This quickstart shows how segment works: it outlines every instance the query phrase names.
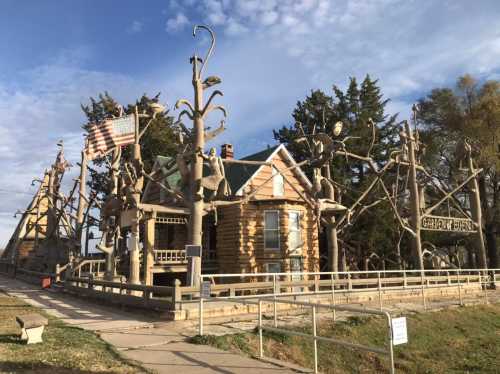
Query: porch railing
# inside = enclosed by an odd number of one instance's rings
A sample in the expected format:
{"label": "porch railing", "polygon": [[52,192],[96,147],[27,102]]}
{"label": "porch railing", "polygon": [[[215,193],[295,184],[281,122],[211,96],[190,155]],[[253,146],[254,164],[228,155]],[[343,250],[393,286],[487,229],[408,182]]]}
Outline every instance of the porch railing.
{"label": "porch railing", "polygon": [[154,263],[162,265],[171,264],[187,264],[186,250],[166,249],[158,249],[153,251],[154,257]]}

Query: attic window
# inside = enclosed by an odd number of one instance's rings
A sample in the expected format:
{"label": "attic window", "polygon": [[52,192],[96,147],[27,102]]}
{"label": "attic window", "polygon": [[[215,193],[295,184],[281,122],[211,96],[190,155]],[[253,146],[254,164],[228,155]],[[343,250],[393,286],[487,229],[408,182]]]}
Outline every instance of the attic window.
{"label": "attic window", "polygon": [[284,194],[284,178],[274,166],[272,167],[273,183],[273,196],[283,196]]}

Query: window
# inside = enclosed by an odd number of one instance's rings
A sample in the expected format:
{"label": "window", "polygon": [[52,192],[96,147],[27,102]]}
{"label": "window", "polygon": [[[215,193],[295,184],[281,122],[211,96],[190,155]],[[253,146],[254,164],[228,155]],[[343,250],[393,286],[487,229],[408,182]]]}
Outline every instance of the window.
{"label": "window", "polygon": [[[271,263],[265,263],[264,266],[264,272],[269,273],[280,273],[281,271],[281,263],[275,262]],[[274,277],[270,275],[265,277],[265,280],[269,282],[270,281],[272,281]],[[277,277],[276,277],[277,279],[279,278]]]}
{"label": "window", "polygon": [[264,211],[264,248],[269,249],[280,250],[279,235],[280,235],[279,228],[279,211]]}
{"label": "window", "polygon": [[300,215],[300,211],[290,211],[289,214],[288,229],[289,247],[290,255],[298,256],[302,255],[302,245],[301,232]]}
{"label": "window", "polygon": [[278,171],[275,167],[272,167],[273,183],[273,196],[284,196],[284,179],[283,177]]}
{"label": "window", "polygon": [[174,225],[166,224],[155,224],[155,241],[154,245],[155,249],[174,249],[175,229]]}

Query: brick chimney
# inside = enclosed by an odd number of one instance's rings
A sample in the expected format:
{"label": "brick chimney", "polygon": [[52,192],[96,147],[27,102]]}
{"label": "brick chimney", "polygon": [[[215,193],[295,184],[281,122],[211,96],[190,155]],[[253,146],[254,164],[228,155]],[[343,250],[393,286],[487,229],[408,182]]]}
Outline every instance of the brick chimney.
{"label": "brick chimney", "polygon": [[223,144],[221,147],[221,158],[226,159],[233,159],[234,157],[233,145],[231,144]]}

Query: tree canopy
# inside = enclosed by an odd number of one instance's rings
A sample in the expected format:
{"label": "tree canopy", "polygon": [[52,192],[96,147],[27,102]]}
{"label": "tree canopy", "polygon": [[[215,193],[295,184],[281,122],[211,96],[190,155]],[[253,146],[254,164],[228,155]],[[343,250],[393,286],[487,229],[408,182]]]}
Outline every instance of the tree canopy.
{"label": "tree canopy", "polygon": [[[151,172],[156,156],[160,155],[165,156],[173,156],[175,152],[174,120],[168,111],[156,115],[146,131],[140,141],[142,158],[144,165],[146,171]],[[81,106],[83,111],[87,118],[87,122],[82,126],[86,132],[91,124],[101,122],[106,119],[118,116],[122,107],[125,114],[133,114],[137,105],[139,113],[152,114],[150,103],[159,101],[160,93],[152,98],[144,94],[135,103],[121,106],[120,106],[107,91],[98,95],[98,98],[90,98],[90,103]],[[106,158],[94,159],[94,163],[97,167],[92,169],[90,174],[89,187],[98,194],[101,199],[109,192],[109,171],[102,168],[106,163]],[[149,121],[148,117],[140,117],[140,131],[144,128]],[[125,148],[122,155],[125,159],[130,157],[130,150]]]}

